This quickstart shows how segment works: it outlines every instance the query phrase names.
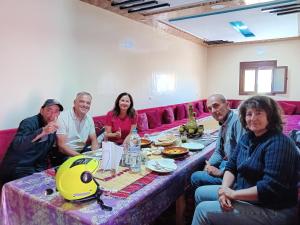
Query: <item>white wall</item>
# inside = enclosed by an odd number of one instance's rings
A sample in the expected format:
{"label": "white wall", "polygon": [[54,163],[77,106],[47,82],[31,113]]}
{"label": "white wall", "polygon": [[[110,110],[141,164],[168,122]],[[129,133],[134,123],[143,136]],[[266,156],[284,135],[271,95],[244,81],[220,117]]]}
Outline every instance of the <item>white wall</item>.
{"label": "white wall", "polygon": [[[0,115],[0,129],[15,128],[22,119],[37,113],[44,100],[48,98],[58,98],[66,108],[71,107],[76,92],[83,90],[91,92],[93,96],[91,115],[103,115],[111,108],[116,97],[120,92],[127,91],[133,95],[136,108],[141,108],[185,102],[205,97],[207,48],[173,36],[77,0],[0,0],[0,72],[1,76],[0,91],[2,97]],[[156,73],[173,74],[176,78],[176,88],[175,92],[159,95],[152,92],[152,76]]]}
{"label": "white wall", "polygon": [[239,96],[239,63],[245,61],[277,60],[277,66],[288,66],[288,75],[287,94],[274,96],[275,99],[282,100],[300,100],[300,68],[299,64],[300,56],[300,39],[296,40],[282,41],[251,44],[235,45],[221,46],[208,48],[207,59],[207,90],[206,95],[210,95],[212,93],[224,93],[228,99],[245,99],[250,96]]}

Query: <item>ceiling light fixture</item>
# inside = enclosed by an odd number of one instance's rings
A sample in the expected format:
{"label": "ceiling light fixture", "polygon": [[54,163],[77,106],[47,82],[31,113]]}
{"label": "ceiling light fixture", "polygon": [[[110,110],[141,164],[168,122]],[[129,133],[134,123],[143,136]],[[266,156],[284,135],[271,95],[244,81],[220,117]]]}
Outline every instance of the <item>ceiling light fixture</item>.
{"label": "ceiling light fixture", "polygon": [[255,36],[248,28],[246,24],[245,24],[241,21],[233,21],[228,23],[237,31],[243,35],[243,36],[248,38],[249,37],[253,37]]}

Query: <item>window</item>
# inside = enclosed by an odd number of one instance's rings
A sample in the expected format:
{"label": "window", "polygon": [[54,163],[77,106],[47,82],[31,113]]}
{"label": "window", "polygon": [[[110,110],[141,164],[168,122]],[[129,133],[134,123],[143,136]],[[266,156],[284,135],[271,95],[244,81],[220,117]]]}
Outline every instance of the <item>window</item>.
{"label": "window", "polygon": [[287,66],[281,66],[277,67],[277,63],[276,59],[271,61],[264,61],[242,62],[240,64],[240,75],[239,94],[241,95],[264,94],[268,95],[281,94],[285,94],[287,91]]}

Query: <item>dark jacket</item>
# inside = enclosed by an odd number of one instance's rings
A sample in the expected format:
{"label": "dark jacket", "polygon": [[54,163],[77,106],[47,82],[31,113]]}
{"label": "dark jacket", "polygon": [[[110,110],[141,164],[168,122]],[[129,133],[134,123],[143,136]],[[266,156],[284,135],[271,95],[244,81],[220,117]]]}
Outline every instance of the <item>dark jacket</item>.
{"label": "dark jacket", "polygon": [[3,184],[9,181],[32,174],[46,169],[47,167],[47,155],[52,148],[55,142],[56,138],[55,133],[49,134],[38,140],[33,143],[31,142],[36,136],[42,132],[42,128],[45,124],[41,114],[39,114],[23,120],[20,124],[16,134],[13,140],[8,149],[0,167],[0,184]]}

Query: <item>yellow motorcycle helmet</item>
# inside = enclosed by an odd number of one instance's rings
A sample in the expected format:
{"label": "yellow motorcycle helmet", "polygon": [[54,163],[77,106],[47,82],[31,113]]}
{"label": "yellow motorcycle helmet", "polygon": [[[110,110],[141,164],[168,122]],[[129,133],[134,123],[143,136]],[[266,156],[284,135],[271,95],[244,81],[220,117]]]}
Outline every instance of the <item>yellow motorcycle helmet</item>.
{"label": "yellow motorcycle helmet", "polygon": [[94,179],[93,175],[98,169],[100,164],[98,160],[94,158],[88,157],[83,155],[79,155],[70,158],[61,165],[57,171],[55,179],[56,179],[56,186],[59,193],[67,200],[72,200],[70,201],[79,200],[83,200],[95,195],[98,189],[98,185]]}

